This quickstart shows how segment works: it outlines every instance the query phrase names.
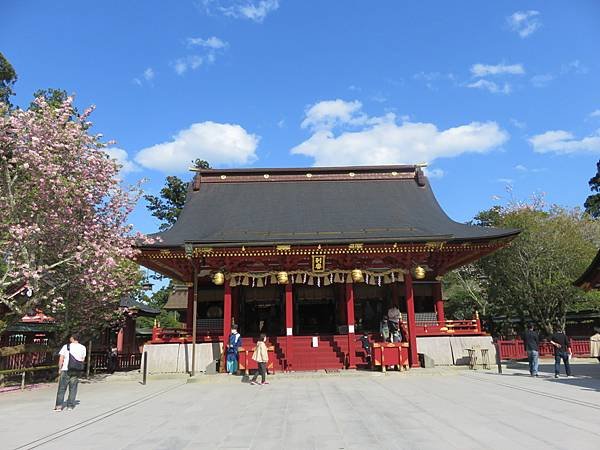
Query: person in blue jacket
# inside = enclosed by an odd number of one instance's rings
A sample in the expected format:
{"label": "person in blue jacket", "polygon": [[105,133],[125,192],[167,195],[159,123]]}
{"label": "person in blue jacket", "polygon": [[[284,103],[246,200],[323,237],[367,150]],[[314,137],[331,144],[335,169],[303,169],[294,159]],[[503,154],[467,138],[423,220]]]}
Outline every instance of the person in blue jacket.
{"label": "person in blue jacket", "polygon": [[237,330],[237,327],[234,325],[231,330],[231,332],[227,346],[226,353],[226,366],[228,374],[233,374],[237,373],[238,367],[238,349],[241,345],[242,340],[240,335]]}

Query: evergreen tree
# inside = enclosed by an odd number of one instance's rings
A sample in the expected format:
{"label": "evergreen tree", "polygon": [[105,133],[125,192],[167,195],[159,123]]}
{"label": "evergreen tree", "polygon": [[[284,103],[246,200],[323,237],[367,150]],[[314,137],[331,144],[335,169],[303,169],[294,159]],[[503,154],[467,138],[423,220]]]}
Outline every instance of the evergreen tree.
{"label": "evergreen tree", "polygon": [[[171,227],[177,220],[183,208],[186,199],[189,183],[182,180],[176,176],[167,176],[165,185],[161,190],[159,196],[145,195],[144,198],[148,203],[146,207],[151,213],[155,217],[161,221],[159,229],[163,231]],[[196,159],[194,162],[195,167],[201,169],[206,169],[210,168],[209,164],[206,160]]]}
{"label": "evergreen tree", "polygon": [[591,191],[597,193],[589,195],[584,204],[585,210],[590,215],[595,218],[600,218],[600,159],[597,163],[597,171],[595,175],[589,180],[589,184]]}

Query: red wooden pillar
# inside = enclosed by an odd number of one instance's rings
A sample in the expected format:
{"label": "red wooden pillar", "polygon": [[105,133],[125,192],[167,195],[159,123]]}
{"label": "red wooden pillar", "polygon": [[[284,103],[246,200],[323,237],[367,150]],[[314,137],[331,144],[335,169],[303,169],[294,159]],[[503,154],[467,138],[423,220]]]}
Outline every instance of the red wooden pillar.
{"label": "red wooden pillar", "polygon": [[293,356],[292,357],[293,325],[293,288],[292,284],[288,282],[285,286],[285,316],[286,338],[286,348],[285,353],[288,366],[286,369],[289,370],[290,366],[293,366],[292,362]]}
{"label": "red wooden pillar", "polygon": [[124,329],[122,328],[120,328],[117,334],[117,351],[119,354],[124,352]]}
{"label": "red wooden pillar", "polygon": [[227,345],[227,341],[231,331],[232,309],[232,298],[231,287],[228,280],[224,280],[224,297],[223,320],[223,339],[224,345]]}
{"label": "red wooden pillar", "polygon": [[189,283],[188,286],[187,308],[186,317],[186,328],[191,331],[193,327],[193,321],[194,299],[194,283]]}
{"label": "red wooden pillar", "polygon": [[352,369],[356,369],[355,356],[355,334],[354,297],[353,284],[350,282],[346,284],[345,292],[346,306],[346,312],[348,328],[348,368]]}
{"label": "red wooden pillar", "polygon": [[435,307],[437,315],[437,319],[438,325],[443,327],[445,324],[445,320],[444,307],[442,293],[442,286],[441,282],[436,282],[433,286],[433,294],[435,303]]}
{"label": "red wooden pillar", "polygon": [[234,325],[235,323],[239,328],[239,287],[232,289],[232,314],[231,314]]}
{"label": "red wooden pillar", "polygon": [[410,364],[411,367],[420,367],[418,356],[416,333],[416,323],[414,305],[414,294],[412,276],[410,273],[405,273],[404,278],[405,294],[407,309],[407,318],[408,323]]}

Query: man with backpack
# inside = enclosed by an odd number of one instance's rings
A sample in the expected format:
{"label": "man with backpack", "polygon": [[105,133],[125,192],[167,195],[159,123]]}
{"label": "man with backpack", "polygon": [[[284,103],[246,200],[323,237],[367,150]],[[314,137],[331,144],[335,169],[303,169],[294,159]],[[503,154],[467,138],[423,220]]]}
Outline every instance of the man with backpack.
{"label": "man with backpack", "polygon": [[63,407],[64,397],[68,386],[69,392],[66,406],[68,410],[74,410],[79,378],[83,373],[85,365],[84,363],[86,355],[86,347],[79,343],[77,334],[70,334],[69,343],[63,346],[59,353],[59,374],[58,389],[54,411],[62,411]]}

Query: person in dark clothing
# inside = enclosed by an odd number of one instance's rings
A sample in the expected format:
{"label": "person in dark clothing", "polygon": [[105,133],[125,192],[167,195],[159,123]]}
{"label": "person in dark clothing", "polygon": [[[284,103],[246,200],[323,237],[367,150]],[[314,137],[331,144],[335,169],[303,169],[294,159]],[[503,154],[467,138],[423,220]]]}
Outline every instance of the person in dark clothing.
{"label": "person in dark clothing", "polygon": [[560,363],[561,359],[563,360],[567,377],[571,377],[571,370],[569,360],[571,354],[570,341],[561,328],[557,328],[557,331],[551,337],[550,343],[554,346],[555,358],[555,378],[559,378],[560,368]]}
{"label": "person in dark clothing", "polygon": [[359,339],[361,341],[362,347],[365,353],[366,358],[365,358],[368,365],[370,366],[371,364],[371,345],[368,334],[365,330]]}
{"label": "person in dark clothing", "polygon": [[537,332],[533,330],[533,326],[530,322],[527,327],[527,329],[524,335],[524,343],[528,358],[530,375],[536,377],[538,376],[539,356],[539,336]]}

